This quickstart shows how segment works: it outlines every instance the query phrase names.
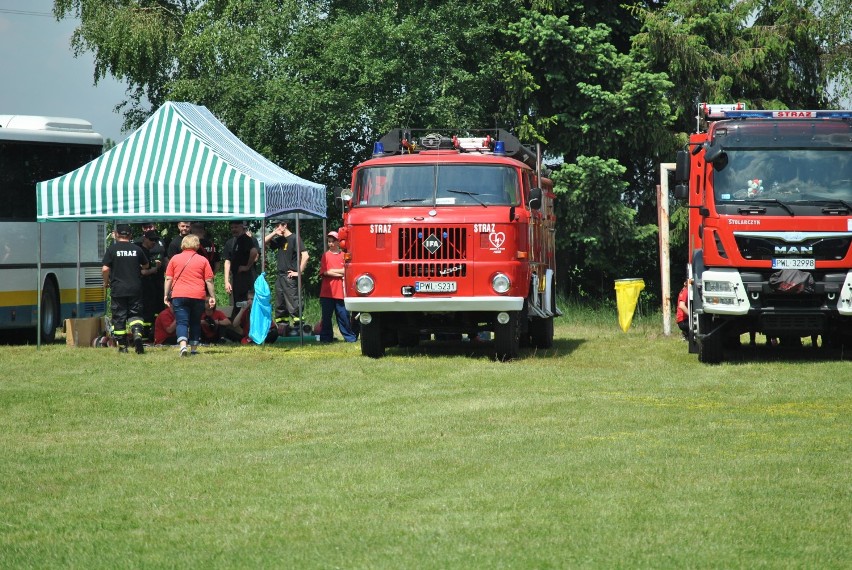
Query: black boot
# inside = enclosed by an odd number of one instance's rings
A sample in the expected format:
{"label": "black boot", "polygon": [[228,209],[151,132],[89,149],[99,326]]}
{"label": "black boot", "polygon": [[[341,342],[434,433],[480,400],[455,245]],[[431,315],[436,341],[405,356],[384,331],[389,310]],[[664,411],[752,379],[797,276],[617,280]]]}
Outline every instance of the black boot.
{"label": "black boot", "polygon": [[137,326],[133,328],[133,340],[136,354],[144,354],[144,341],[142,333],[141,327]]}

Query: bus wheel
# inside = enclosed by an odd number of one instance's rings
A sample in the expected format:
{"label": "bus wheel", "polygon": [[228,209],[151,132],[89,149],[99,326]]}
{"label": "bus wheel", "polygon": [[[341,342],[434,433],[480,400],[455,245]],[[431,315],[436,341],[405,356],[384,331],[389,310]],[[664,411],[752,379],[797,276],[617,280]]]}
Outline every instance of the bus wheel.
{"label": "bus wheel", "polygon": [[372,321],[368,324],[361,322],[360,338],[362,355],[373,358],[379,358],[384,356],[385,352],[382,336],[381,320],[377,314],[372,314]]}
{"label": "bus wheel", "polygon": [[519,311],[508,312],[509,319],[504,325],[495,320],[494,329],[494,340],[495,356],[496,360],[503,362],[517,358],[519,351],[520,338],[519,337]]}
{"label": "bus wheel", "polygon": [[41,308],[41,327],[42,343],[49,344],[54,342],[58,325],[60,308],[57,288],[51,279],[47,279],[44,284],[42,291]]}

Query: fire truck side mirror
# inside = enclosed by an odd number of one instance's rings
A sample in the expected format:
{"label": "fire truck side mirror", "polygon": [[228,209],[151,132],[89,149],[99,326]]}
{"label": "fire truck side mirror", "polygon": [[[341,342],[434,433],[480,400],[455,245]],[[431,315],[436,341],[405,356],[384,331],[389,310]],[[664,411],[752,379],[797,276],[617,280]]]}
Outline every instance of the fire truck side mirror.
{"label": "fire truck side mirror", "polygon": [[688,199],[688,184],[677,184],[674,188],[674,198],[680,200],[684,200]]}
{"label": "fire truck side mirror", "polygon": [[528,206],[530,210],[538,210],[541,208],[542,200],[542,189],[538,187],[530,189],[529,195]]}
{"label": "fire truck side mirror", "polygon": [[677,151],[676,161],[675,178],[676,183],[680,184],[688,182],[690,166],[690,156],[689,152],[685,150]]}
{"label": "fire truck side mirror", "polygon": [[333,191],[335,199],[341,202],[341,208],[343,211],[347,210],[352,198],[352,191],[348,188],[334,188]]}
{"label": "fire truck side mirror", "polygon": [[722,165],[727,164],[727,155],[724,151],[721,145],[716,144],[716,145],[711,144],[707,149],[704,157],[706,162],[713,165],[718,171],[717,163]]}

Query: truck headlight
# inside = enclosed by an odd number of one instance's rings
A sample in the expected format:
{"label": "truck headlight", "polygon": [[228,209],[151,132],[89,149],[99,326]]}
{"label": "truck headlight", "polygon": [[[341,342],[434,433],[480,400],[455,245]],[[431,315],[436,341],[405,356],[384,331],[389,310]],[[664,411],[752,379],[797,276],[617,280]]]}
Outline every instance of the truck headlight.
{"label": "truck headlight", "polygon": [[355,280],[355,288],[358,293],[362,295],[366,295],[370,294],[374,290],[375,284],[373,278],[368,274],[364,274],[359,276]]}
{"label": "truck headlight", "polygon": [[717,268],[705,270],[701,277],[704,311],[709,313],[731,315],[744,315],[748,313],[750,306],[747,293],[738,270],[733,268]]}
{"label": "truck headlight", "polygon": [[733,284],[728,281],[717,281],[709,280],[704,282],[704,291],[710,293],[710,292],[717,293],[729,293],[733,292]]}
{"label": "truck headlight", "polygon": [[508,292],[511,286],[511,282],[508,276],[502,273],[496,273],[492,278],[491,284],[494,291],[499,294],[504,294]]}

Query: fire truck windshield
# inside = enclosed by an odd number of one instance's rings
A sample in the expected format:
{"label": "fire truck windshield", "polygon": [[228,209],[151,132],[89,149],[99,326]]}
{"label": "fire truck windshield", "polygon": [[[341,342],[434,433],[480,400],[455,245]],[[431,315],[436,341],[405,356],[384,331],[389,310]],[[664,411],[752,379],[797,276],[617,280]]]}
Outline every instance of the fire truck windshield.
{"label": "fire truck windshield", "polygon": [[716,161],[713,166],[713,187],[717,206],[739,202],[765,201],[769,203],[782,203],[792,207],[798,203],[817,205],[838,202],[852,204],[852,149],[789,149],[771,148],[753,149],[725,148],[723,159]]}
{"label": "fire truck windshield", "polygon": [[456,164],[431,164],[427,165],[396,165],[364,168],[357,173],[353,206],[400,207],[418,205],[441,206],[463,206],[486,207],[493,205],[518,205],[520,201],[520,184],[516,170],[507,166]]}

